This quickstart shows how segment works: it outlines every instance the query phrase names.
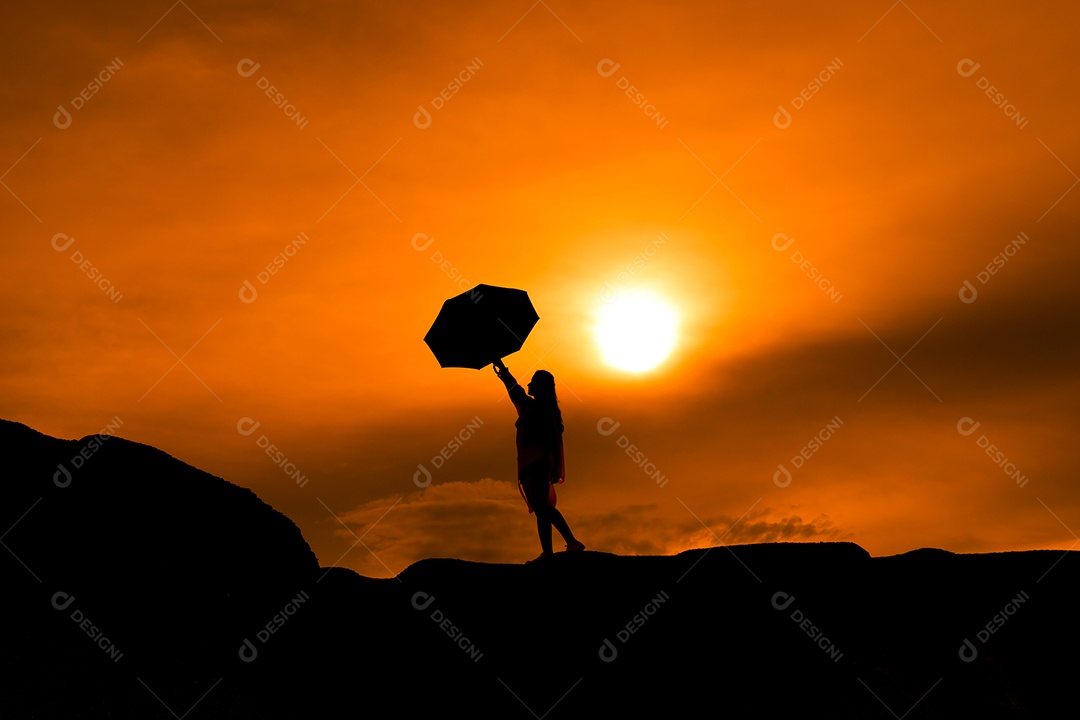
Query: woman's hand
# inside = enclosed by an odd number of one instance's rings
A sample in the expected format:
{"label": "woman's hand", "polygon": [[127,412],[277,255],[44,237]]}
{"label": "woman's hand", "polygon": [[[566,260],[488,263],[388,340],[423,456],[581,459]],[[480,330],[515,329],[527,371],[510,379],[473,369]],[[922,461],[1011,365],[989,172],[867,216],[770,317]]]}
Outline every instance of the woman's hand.
{"label": "woman's hand", "polygon": [[495,372],[497,376],[506,387],[508,391],[512,389],[517,384],[516,381],[500,358],[492,363]]}

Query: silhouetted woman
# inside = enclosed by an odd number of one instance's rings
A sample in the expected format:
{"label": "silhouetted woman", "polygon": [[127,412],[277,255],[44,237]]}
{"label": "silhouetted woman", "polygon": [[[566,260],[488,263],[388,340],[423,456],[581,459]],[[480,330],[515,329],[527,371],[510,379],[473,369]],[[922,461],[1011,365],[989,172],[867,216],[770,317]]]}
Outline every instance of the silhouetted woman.
{"label": "silhouetted woman", "polygon": [[519,488],[531,513],[535,513],[542,553],[537,560],[552,555],[552,524],[559,531],[566,543],[566,551],[581,551],[586,547],[576,539],[559,510],[555,509],[556,499],[554,484],[563,482],[565,473],[562,446],[563,423],[555,391],[554,377],[549,372],[542,370],[535,372],[526,392],[516,381],[502,361],[493,363],[496,374],[506,387],[518,413],[516,437]]}

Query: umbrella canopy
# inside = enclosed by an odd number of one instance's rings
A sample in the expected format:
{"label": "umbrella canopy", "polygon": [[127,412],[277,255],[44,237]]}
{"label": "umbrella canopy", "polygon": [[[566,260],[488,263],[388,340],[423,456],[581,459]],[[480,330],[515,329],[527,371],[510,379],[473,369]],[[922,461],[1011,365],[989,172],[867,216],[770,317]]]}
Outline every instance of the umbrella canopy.
{"label": "umbrella canopy", "polygon": [[443,368],[454,367],[478,369],[521,349],[525,339],[539,318],[527,294],[522,290],[481,284],[468,291],[445,301],[438,315],[424,339]]}

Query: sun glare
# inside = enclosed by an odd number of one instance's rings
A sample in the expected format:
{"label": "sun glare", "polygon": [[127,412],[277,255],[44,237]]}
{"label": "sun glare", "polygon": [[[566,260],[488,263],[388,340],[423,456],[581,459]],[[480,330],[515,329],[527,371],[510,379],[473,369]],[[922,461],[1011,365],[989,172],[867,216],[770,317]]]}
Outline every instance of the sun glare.
{"label": "sun glare", "polygon": [[656,367],[668,357],[673,349],[677,339],[678,316],[674,308],[663,298],[651,292],[639,291],[622,291],[616,298],[599,309],[596,328],[596,337],[604,362],[613,368],[634,373],[646,372]]}

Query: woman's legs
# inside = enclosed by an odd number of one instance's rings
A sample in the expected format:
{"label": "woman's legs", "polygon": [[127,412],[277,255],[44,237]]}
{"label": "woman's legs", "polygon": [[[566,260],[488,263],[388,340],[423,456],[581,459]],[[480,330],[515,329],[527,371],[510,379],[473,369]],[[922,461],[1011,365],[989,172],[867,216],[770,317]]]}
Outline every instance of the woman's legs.
{"label": "woman's legs", "polygon": [[548,507],[549,519],[549,525],[548,534],[550,543],[550,525],[553,525],[559,531],[567,545],[571,545],[577,542],[572,533],[567,523],[561,513],[558,509]]}
{"label": "woman's legs", "polygon": [[543,553],[549,555],[553,553],[552,544],[552,525],[545,513],[538,510],[536,513],[538,534]]}
{"label": "woman's legs", "polygon": [[537,516],[537,527],[542,549],[546,553],[552,553],[552,525],[556,528],[562,536],[567,545],[575,545],[577,541],[560,511],[545,504],[534,504],[533,508]]}
{"label": "woman's legs", "polygon": [[549,504],[550,480],[550,466],[545,462],[536,462],[525,468],[522,480],[529,503],[536,515],[538,535],[542,549],[545,554],[552,554],[552,524],[558,530],[567,544],[572,545],[577,543],[566,521],[560,511]]}
{"label": "woman's legs", "polygon": [[[543,552],[547,554],[552,554],[552,518],[551,513],[555,511],[548,505],[548,496],[546,468],[543,464],[537,463],[527,468],[523,483],[528,501],[536,517],[538,534]],[[542,465],[537,469],[535,465]]]}

